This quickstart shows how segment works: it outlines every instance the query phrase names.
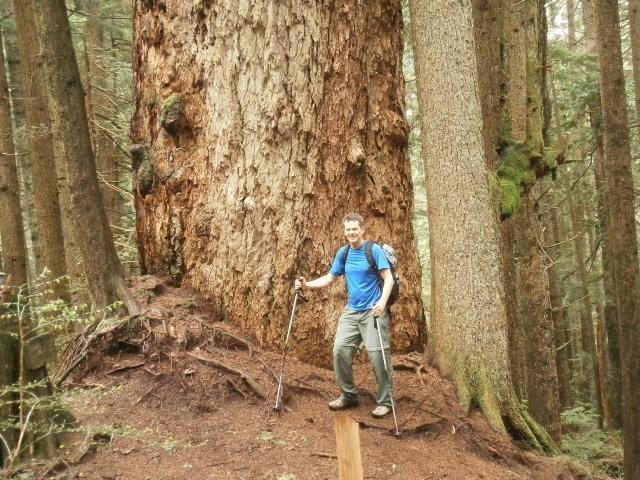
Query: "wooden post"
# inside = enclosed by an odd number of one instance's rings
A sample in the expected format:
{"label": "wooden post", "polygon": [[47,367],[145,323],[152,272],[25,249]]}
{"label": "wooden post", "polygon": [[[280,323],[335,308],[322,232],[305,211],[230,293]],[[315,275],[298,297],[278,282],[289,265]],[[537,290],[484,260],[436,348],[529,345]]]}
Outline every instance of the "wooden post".
{"label": "wooden post", "polygon": [[339,480],[363,480],[363,473],[361,459],[359,433],[359,424],[350,417],[343,414],[335,414],[335,425],[337,445],[338,468]]}

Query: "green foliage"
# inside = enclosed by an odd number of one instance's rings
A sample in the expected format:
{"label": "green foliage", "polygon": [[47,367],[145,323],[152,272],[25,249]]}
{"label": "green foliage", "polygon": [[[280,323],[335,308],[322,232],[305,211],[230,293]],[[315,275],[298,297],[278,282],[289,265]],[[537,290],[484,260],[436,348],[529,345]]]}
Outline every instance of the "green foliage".
{"label": "green foliage", "polygon": [[572,408],[564,411],[561,416],[564,430],[568,432],[563,437],[561,446],[564,452],[574,459],[586,464],[591,464],[607,475],[616,478],[622,478],[623,455],[619,438],[613,438],[606,432],[597,428],[598,415],[590,405],[578,404]]}

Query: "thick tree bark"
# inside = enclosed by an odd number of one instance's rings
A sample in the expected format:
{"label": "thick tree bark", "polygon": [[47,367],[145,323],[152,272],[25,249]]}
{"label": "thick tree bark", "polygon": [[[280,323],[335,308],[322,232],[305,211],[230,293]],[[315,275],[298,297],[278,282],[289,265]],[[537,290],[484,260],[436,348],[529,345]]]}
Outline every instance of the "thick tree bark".
{"label": "thick tree bark", "polygon": [[[136,101],[132,127],[138,240],[143,271],[169,275],[198,290],[215,303],[217,315],[230,319],[253,331],[263,344],[280,343],[293,298],[293,279],[300,274],[310,278],[326,273],[338,247],[343,243],[341,218],[350,211],[359,211],[367,221],[365,237],[393,243],[401,259],[402,295],[393,309],[392,343],[398,352],[422,347],[424,324],[420,294],[420,269],[412,229],[412,188],[407,149],[407,126],[403,114],[401,10],[398,0],[344,1],[323,4],[315,2],[251,1],[240,7],[233,1],[206,2],[173,0],[161,2],[136,1],[134,58]],[[291,351],[305,360],[327,364],[336,320],[344,304],[342,281],[331,287],[311,295],[311,302],[298,307]]]}
{"label": "thick tree bark", "polygon": [[608,230],[613,256],[614,283],[621,342],[624,439],[624,480],[640,480],[640,404],[637,400],[637,393],[640,388],[640,278],[635,220],[634,196],[624,76],[620,38],[618,4],[611,0],[594,0],[594,13],[597,30],[603,121],[604,164],[606,169],[610,205],[616,205],[616,215],[609,215]]}
{"label": "thick tree bark", "polygon": [[488,182],[482,131],[482,120],[470,3],[447,0],[421,2],[416,0],[410,3],[419,103],[421,109],[423,145],[427,183],[431,253],[433,260],[431,325],[429,353],[440,370],[455,381],[464,406],[479,405],[492,425],[503,430],[509,426],[536,444],[541,441],[550,447],[554,443],[521,408],[513,389],[509,366],[507,339],[507,322],[498,245],[498,226]]}
{"label": "thick tree bark", "polygon": [[[56,172],[53,144],[47,108],[47,97],[40,43],[33,33],[35,29],[34,12],[34,0],[14,0],[14,9],[16,21],[18,43],[21,59],[21,73],[25,102],[29,150],[35,207],[35,216],[40,257],[36,257],[36,274],[40,275],[45,268],[49,270],[48,279],[58,279],[64,277],[67,272],[66,268],[64,244],[57,182],[51,178]],[[47,285],[47,290],[52,290],[54,297],[64,297],[68,296],[66,280]]]}
{"label": "thick tree bark", "polygon": [[[20,191],[14,144],[10,100],[10,96],[5,69],[4,52],[0,51],[0,239],[2,248],[2,263],[6,273],[12,276],[15,284],[20,285],[26,284],[28,280],[26,243],[20,204]],[[2,32],[0,32],[0,49],[3,50]]]}
{"label": "thick tree bark", "polygon": [[94,156],[91,145],[82,87],[72,42],[64,0],[42,0],[35,3],[36,35],[41,41],[47,84],[49,108],[53,121],[55,145],[64,168],[65,177],[64,181],[69,189],[71,206],[75,214],[72,223],[75,239],[84,239],[79,245],[94,307],[103,308],[119,298],[124,302],[131,313],[137,313],[138,307],[124,283],[122,268],[115,249],[106,214],[103,207],[97,179]]}

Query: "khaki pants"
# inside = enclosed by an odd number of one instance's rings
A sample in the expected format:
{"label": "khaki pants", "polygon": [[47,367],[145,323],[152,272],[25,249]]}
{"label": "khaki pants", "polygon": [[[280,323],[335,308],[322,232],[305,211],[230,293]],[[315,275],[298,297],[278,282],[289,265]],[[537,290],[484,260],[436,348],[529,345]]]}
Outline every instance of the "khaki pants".
{"label": "khaki pants", "polygon": [[333,348],[334,370],[336,381],[341,393],[341,398],[347,402],[357,402],[358,391],[353,382],[353,372],[352,363],[361,341],[365,346],[375,373],[378,387],[376,402],[380,405],[391,406],[391,390],[392,368],[389,347],[389,316],[387,312],[377,319],[381,335],[389,374],[385,370],[378,331],[374,326],[374,320],[370,311],[359,312],[345,307],[339,320]]}

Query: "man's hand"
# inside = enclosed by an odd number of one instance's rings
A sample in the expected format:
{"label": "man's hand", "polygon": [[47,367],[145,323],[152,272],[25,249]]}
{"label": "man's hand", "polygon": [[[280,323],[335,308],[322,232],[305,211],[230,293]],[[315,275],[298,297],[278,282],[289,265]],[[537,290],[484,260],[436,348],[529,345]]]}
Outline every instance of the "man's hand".
{"label": "man's hand", "polygon": [[296,290],[306,287],[306,282],[305,278],[301,276],[301,277],[296,278],[294,285]]}
{"label": "man's hand", "polygon": [[375,304],[374,304],[371,309],[373,316],[378,317],[382,316],[384,313],[386,307],[386,303],[379,302]]}

